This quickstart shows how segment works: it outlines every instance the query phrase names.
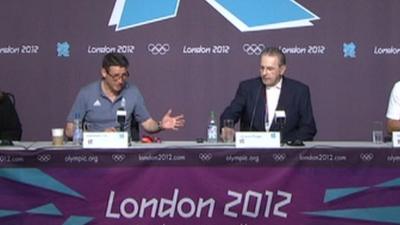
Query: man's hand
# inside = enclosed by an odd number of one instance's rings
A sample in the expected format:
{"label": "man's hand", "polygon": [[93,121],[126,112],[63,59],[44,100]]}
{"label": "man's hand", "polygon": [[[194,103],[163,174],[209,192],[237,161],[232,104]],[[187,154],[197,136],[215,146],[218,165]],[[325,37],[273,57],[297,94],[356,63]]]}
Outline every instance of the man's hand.
{"label": "man's hand", "polygon": [[159,125],[161,129],[177,130],[182,127],[183,127],[185,122],[183,113],[177,116],[171,116],[172,112],[172,111],[170,108],[168,111],[163,117]]}
{"label": "man's hand", "polygon": [[103,131],[106,132],[117,132],[117,129],[114,127],[110,127],[112,128],[107,128]]}
{"label": "man's hand", "polygon": [[233,142],[235,133],[235,130],[232,128],[227,127],[223,127],[221,130],[221,139],[225,142]]}

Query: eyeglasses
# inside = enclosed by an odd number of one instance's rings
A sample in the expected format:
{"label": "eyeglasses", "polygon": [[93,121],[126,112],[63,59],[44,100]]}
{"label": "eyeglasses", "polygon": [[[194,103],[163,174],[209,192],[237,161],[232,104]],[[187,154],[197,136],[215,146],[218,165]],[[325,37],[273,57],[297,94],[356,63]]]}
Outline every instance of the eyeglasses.
{"label": "eyeglasses", "polygon": [[120,79],[125,80],[130,76],[128,75],[130,75],[128,71],[126,73],[120,74],[112,74],[107,71],[107,73],[112,79],[116,81]]}

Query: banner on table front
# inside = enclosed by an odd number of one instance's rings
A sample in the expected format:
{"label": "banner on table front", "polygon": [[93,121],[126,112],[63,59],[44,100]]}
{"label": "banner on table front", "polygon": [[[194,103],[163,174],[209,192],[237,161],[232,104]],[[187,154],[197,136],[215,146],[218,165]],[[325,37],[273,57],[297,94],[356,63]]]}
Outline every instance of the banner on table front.
{"label": "banner on table front", "polygon": [[0,224],[17,224],[27,220],[31,224],[130,224],[194,224],[233,224],[323,224],[327,225],[342,224],[381,224],[400,223],[400,216],[396,216],[400,208],[400,202],[393,198],[399,190],[400,182],[399,170],[395,168],[378,169],[366,168],[330,168],[308,167],[304,168],[284,167],[189,167],[158,166],[152,167],[100,168],[8,168],[0,169],[0,185],[2,194],[0,198]]}

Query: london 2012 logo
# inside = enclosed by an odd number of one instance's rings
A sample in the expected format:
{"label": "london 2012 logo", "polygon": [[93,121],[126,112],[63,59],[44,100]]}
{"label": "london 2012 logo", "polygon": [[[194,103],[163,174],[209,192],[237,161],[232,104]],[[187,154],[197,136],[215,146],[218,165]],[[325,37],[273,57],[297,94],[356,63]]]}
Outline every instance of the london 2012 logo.
{"label": "london 2012 logo", "polygon": [[[209,4],[239,30],[243,32],[269,30],[309,26],[313,25],[312,21],[320,19],[317,15],[312,12],[293,0],[247,0],[243,1],[233,0],[204,0]],[[115,30],[119,31],[160,21],[176,17],[181,0],[149,0],[145,1],[139,0],[116,0],[108,26],[115,26]]]}

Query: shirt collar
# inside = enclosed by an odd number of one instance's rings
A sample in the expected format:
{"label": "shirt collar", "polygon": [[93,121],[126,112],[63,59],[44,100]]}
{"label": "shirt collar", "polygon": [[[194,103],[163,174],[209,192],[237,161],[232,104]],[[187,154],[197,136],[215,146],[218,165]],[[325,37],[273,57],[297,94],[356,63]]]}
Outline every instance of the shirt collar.
{"label": "shirt collar", "polygon": [[[125,85],[121,91],[120,92],[118,96],[116,96],[116,98],[114,102],[117,102],[118,101],[123,97],[126,90],[129,84],[127,83],[125,83]],[[98,84],[99,89],[97,90],[99,90],[99,94],[103,97],[107,99],[108,99],[108,98],[104,92],[104,90],[102,88],[102,82],[104,82],[102,78],[99,82],[99,86]]]}
{"label": "shirt collar", "polygon": [[273,85],[275,86],[267,87],[267,90],[270,90],[275,89],[280,90],[282,86],[283,77],[282,76],[280,80],[277,84]]}

